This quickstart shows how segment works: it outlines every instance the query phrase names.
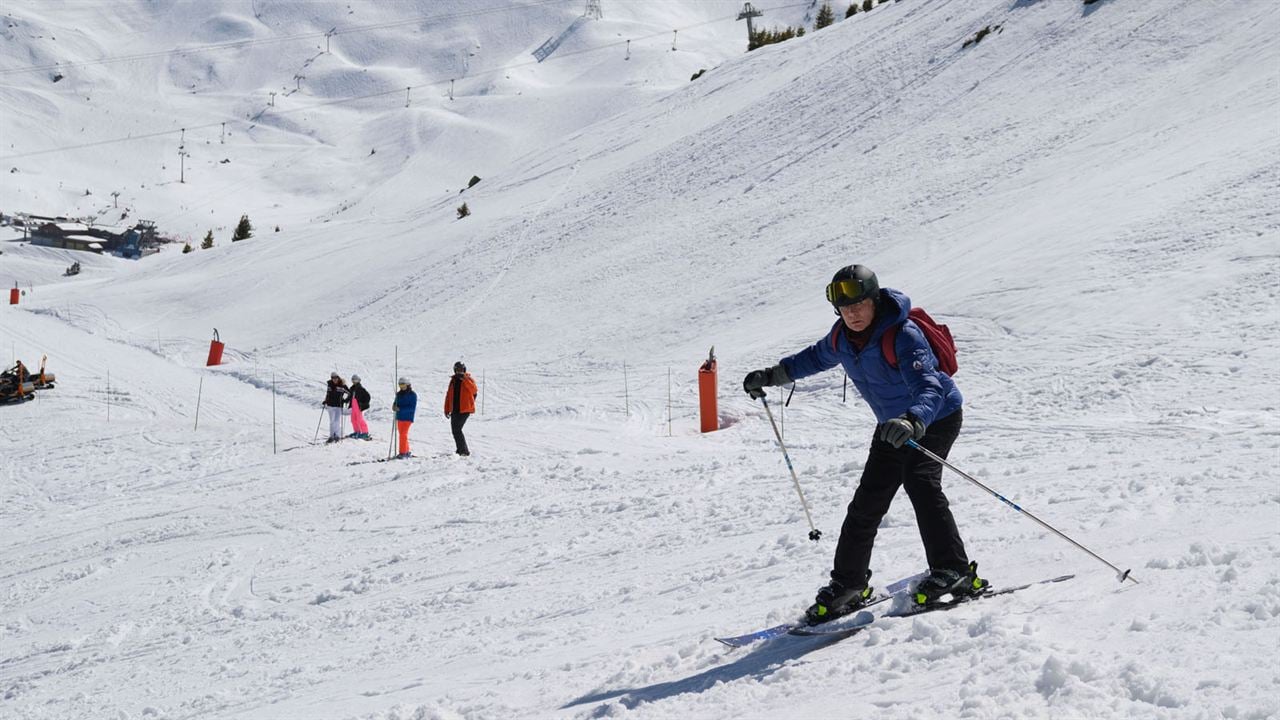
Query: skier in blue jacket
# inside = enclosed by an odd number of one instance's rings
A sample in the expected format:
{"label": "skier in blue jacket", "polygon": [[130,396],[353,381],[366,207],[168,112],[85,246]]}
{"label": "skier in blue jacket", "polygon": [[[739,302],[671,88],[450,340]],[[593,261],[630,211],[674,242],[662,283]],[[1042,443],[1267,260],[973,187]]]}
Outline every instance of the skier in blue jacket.
{"label": "skier in blue jacket", "polygon": [[[829,583],[818,591],[814,604],[806,611],[807,622],[818,623],[858,609],[871,595],[869,562],[877,529],[899,487],[904,487],[913,506],[931,572],[915,590],[929,603],[943,596],[978,592],[988,584],[976,575],[976,563],[970,562],[941,485],[942,465],[904,445],[910,439],[945,459],[960,430],[962,397],[953,379],[937,368],[937,358],[919,327],[908,316],[911,306],[908,296],[894,289],[880,287],[876,275],[863,265],[850,265],[837,271],[827,289],[827,298],[841,318],[819,341],[768,369],[752,371],[744,378],[744,390],[754,398],[763,397],[763,387],[781,385],[841,365],[878,419],[865,467],[840,532]],[[881,350],[882,335],[890,328],[897,328],[893,343],[899,365],[894,368]]]}
{"label": "skier in blue jacket", "polygon": [[404,459],[412,457],[408,435],[415,416],[417,397],[407,377],[399,377],[398,382],[398,390],[393,401],[399,442],[397,459]]}

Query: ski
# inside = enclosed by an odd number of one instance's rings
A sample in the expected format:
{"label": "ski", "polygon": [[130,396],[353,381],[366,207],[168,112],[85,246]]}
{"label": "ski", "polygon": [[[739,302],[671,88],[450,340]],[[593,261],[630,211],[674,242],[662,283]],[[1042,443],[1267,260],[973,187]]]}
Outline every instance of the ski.
{"label": "ski", "polygon": [[[819,625],[810,625],[802,620],[790,622],[738,636],[714,638],[719,642],[731,648],[743,647],[753,643],[771,639],[785,635],[810,635],[819,634],[811,631],[834,625],[830,631],[834,634],[848,632],[849,634],[870,624],[869,620],[852,627],[838,622],[842,619],[854,615],[867,608],[887,601],[893,598],[893,594],[877,593],[866,602]],[[872,617],[869,612],[866,617]]]}
{"label": "ski", "polygon": [[786,634],[791,630],[798,627],[803,623],[789,622],[783,624],[738,636],[728,637],[718,637],[714,639],[731,648],[739,648],[757,642],[774,638]]}
{"label": "ski", "polygon": [[875,615],[869,612],[864,612],[860,610],[842,616],[834,620],[815,625],[802,624],[789,630],[787,634],[794,636],[810,637],[843,638],[853,635],[871,625],[875,620]]}
{"label": "ski", "polygon": [[[738,636],[714,639],[731,648],[737,648],[789,634],[798,635],[808,635],[817,634],[816,629],[873,605],[881,603],[910,588],[912,583],[924,577],[926,573],[919,573],[894,581],[885,587],[884,591],[875,595],[866,603],[853,610],[833,618],[825,623],[818,625],[810,625],[802,620],[790,622]],[[859,625],[847,634],[861,630],[866,625]],[[835,630],[832,634],[838,634],[840,630]],[[792,632],[803,630],[806,632]]]}
{"label": "ski", "polygon": [[[827,622],[811,625],[802,621],[790,622],[738,636],[714,638],[730,648],[738,648],[787,635],[809,637],[843,638],[853,635],[871,625],[876,618],[873,614],[861,611],[892,599],[905,598],[904,593],[910,591],[911,583],[924,577],[928,573],[921,573],[892,583],[886,588],[887,592],[874,595],[868,602]],[[938,610],[947,610],[974,600],[1017,592],[1034,586],[1062,582],[1075,577],[1069,574],[1012,587],[989,590],[973,595],[955,597],[951,599],[922,606],[910,606],[885,613],[882,617],[908,617]],[[854,621],[840,621],[852,615]]]}
{"label": "ski", "polygon": [[1011,587],[983,591],[973,595],[954,596],[948,600],[921,605],[910,605],[904,608],[890,611],[884,617],[908,617],[940,610],[947,610],[969,602],[991,597],[1008,594],[1039,585],[1058,583],[1074,578],[1074,574],[1069,574]]}
{"label": "ski", "polygon": [[349,462],[347,466],[365,465],[363,464],[379,463],[416,458],[417,456],[410,455],[409,458],[392,457],[386,458],[380,458],[372,460],[366,460]]}

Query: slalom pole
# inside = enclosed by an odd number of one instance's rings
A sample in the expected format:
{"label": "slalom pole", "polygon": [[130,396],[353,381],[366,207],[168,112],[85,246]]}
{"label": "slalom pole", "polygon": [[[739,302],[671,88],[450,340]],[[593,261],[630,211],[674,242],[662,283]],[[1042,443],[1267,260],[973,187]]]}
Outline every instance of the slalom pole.
{"label": "slalom pole", "polygon": [[198,431],[199,412],[201,403],[202,393],[203,375],[199,379],[197,403],[193,431]]}
{"label": "slalom pole", "polygon": [[943,465],[1015,510],[1031,519],[1044,528],[1055,534],[1109,567],[1117,573],[1117,580],[1122,583],[1127,580],[1138,584],[1137,580],[1131,576],[1129,569],[1123,570],[1103,558],[1029,512],[956,467],[943,458],[923,447],[913,440],[907,440],[905,444],[919,451],[931,459]]}
{"label": "slalom pole", "polygon": [[[386,459],[390,460],[393,456],[396,440],[397,431],[396,414],[393,409],[392,415],[388,454]],[[396,345],[394,351],[394,367],[393,386],[398,394],[398,345]]]}
{"label": "slalom pole", "polygon": [[804,512],[810,528],[809,539],[816,542],[821,538],[822,533],[814,525],[807,502],[804,496],[795,471],[778,428],[766,399],[763,394],[759,398],[765,409],[788,468],[801,501]]}

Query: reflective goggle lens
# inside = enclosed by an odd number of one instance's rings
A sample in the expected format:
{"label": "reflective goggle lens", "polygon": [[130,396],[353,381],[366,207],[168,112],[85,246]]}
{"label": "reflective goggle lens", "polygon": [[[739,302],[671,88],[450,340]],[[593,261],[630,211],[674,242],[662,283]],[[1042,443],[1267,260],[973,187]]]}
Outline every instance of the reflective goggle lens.
{"label": "reflective goggle lens", "polygon": [[852,304],[861,300],[865,294],[862,282],[855,279],[835,281],[826,287],[826,299],[835,306]]}

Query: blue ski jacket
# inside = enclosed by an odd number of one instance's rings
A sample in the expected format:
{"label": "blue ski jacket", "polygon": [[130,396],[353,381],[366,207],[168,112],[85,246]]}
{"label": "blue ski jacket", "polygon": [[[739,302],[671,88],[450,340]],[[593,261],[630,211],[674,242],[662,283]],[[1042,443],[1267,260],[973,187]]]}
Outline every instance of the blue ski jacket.
{"label": "blue ski jacket", "polygon": [[[963,398],[952,378],[937,368],[937,360],[923,333],[907,316],[911,308],[910,299],[900,291],[882,288],[880,305],[871,338],[860,352],[846,336],[842,319],[825,335],[810,347],[780,360],[791,378],[798,379],[841,365],[875,415],[879,424],[909,412],[927,426],[951,414],[961,407]],[[897,324],[902,326],[894,341],[899,367],[894,369],[881,352],[881,337],[886,329]]]}
{"label": "blue ski jacket", "polygon": [[397,391],[394,402],[396,413],[395,417],[397,421],[406,421],[413,422],[415,415],[417,397],[415,392],[411,388]]}

